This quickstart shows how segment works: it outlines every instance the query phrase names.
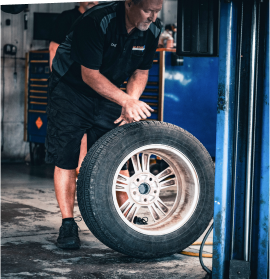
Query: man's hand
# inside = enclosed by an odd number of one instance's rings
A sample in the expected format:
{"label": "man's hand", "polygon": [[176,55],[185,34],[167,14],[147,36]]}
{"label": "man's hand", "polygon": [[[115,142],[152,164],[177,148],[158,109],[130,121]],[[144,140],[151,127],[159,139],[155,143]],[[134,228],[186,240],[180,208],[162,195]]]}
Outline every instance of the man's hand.
{"label": "man's hand", "polygon": [[148,70],[136,70],[129,80],[127,86],[127,94],[118,88],[113,84],[104,76],[97,70],[89,69],[81,65],[81,72],[83,81],[93,89],[99,94],[104,97],[111,101],[116,103],[122,106],[122,112],[120,117],[114,122],[115,124],[119,123],[122,125],[150,117],[152,112],[154,111],[150,106],[143,102],[138,100],[145,87],[147,80],[148,74]]}
{"label": "man's hand", "polygon": [[122,107],[122,112],[120,117],[114,122],[115,124],[120,123],[120,125],[119,126],[137,121],[139,121],[142,119],[146,119],[146,118],[151,116],[151,112],[155,111],[150,107],[150,106],[143,102],[135,99],[128,99]]}

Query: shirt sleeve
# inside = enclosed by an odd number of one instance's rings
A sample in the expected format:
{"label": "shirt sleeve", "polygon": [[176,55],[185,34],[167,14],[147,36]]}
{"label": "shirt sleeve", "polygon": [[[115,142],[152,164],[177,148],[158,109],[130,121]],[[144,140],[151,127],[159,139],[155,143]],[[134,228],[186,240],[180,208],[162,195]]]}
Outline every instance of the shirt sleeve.
{"label": "shirt sleeve", "polygon": [[74,30],[71,47],[71,57],[74,61],[87,68],[97,70],[99,69],[102,63],[104,42],[105,36],[99,24],[92,18],[88,17],[89,18],[83,18],[77,25]]}
{"label": "shirt sleeve", "polygon": [[60,44],[64,41],[67,34],[72,25],[72,21],[71,17],[69,17],[67,13],[64,12],[58,16],[53,25],[52,31],[50,37],[50,41],[56,42],[56,43]]}
{"label": "shirt sleeve", "polygon": [[153,63],[154,55],[155,55],[158,44],[160,33],[159,34],[156,39],[155,37],[154,39],[149,46],[146,46],[145,51],[144,58],[142,62],[139,66],[138,69],[143,70],[147,70],[151,69]]}

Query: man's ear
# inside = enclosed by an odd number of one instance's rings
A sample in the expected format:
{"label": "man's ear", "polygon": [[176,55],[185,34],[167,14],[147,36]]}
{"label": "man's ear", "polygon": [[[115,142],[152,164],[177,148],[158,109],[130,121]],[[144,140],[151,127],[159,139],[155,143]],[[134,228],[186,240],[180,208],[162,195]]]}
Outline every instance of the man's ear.
{"label": "man's ear", "polygon": [[127,0],[125,1],[126,3],[127,8],[130,8],[131,7],[133,3],[132,4],[132,0]]}

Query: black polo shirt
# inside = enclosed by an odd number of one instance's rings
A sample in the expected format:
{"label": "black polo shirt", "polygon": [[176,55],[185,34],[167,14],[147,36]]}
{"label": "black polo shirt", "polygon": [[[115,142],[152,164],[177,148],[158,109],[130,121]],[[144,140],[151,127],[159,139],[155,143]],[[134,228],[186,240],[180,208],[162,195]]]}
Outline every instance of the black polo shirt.
{"label": "black polo shirt", "polygon": [[70,30],[73,24],[78,18],[78,17],[82,15],[82,13],[80,13],[78,9],[79,8],[78,6],[73,9],[62,12],[57,18],[53,24],[53,27],[50,36],[50,41],[56,42],[56,43],[60,44],[64,41],[66,36]]}
{"label": "black polo shirt", "polygon": [[153,58],[156,50],[161,29],[159,20],[151,24],[147,31],[141,31],[135,28],[131,34],[127,33],[125,25],[125,12],[124,1],[113,2],[100,4],[92,8],[83,14],[77,21],[63,43],[59,46],[55,57],[53,61],[53,71],[57,73],[61,78],[61,82],[65,82],[68,85],[75,91],[81,94],[94,97],[102,97],[83,81],[81,77],[81,65],[91,69],[97,70],[118,87],[137,69],[147,70],[151,68],[153,62]]}

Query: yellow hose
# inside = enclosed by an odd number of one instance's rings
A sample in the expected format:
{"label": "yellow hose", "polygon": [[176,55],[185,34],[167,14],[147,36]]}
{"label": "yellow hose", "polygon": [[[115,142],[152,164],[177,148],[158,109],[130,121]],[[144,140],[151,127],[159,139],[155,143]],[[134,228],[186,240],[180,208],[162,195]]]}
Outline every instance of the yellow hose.
{"label": "yellow hose", "polygon": [[[186,255],[199,257],[199,253],[196,253],[183,251],[179,253],[182,254]],[[212,258],[212,254],[202,254],[202,257],[208,258]]]}
{"label": "yellow hose", "polygon": [[[194,243],[190,245],[200,245],[203,243],[201,242],[194,242]],[[205,245],[213,245],[213,242],[205,242],[204,246]]]}
{"label": "yellow hose", "polygon": [[[199,253],[190,252],[184,251],[180,252],[180,254],[182,254],[186,255],[199,257]],[[202,257],[208,258],[212,258],[212,254],[202,254]],[[203,242],[195,242],[191,245],[199,245]],[[213,242],[205,242],[205,245],[213,245]]]}

